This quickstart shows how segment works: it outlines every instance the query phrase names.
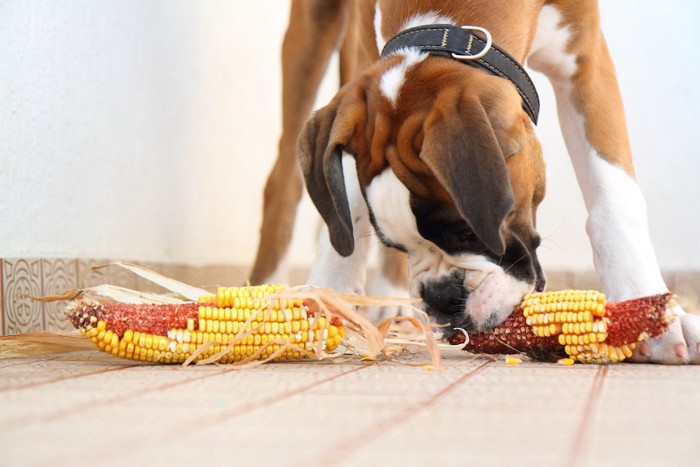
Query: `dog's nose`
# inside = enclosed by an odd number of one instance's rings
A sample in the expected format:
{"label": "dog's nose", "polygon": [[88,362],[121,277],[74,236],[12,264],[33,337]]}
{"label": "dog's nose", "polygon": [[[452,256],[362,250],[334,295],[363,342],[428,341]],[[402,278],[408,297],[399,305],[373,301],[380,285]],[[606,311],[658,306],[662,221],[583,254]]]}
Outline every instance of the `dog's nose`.
{"label": "dog's nose", "polygon": [[462,283],[450,279],[423,284],[421,292],[421,297],[426,304],[432,309],[438,312],[450,315],[462,313],[468,296],[468,292]]}

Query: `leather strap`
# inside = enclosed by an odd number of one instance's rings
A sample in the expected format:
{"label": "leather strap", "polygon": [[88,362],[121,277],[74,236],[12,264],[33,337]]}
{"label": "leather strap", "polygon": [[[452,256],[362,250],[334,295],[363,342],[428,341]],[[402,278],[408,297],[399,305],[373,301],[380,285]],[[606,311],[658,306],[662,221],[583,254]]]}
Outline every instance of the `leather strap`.
{"label": "leather strap", "polygon": [[534,85],[528,74],[518,62],[501,48],[494,44],[489,49],[482,58],[470,59],[462,59],[456,58],[451,54],[464,55],[478,55],[487,46],[487,41],[467,29],[447,24],[422,26],[406,29],[389,40],[382,51],[381,56],[385,57],[403,48],[414,47],[431,54],[457,59],[465,64],[482,68],[493,74],[508,80],[515,86],[522,99],[524,109],[534,123],[537,124],[540,105],[538,94]]}

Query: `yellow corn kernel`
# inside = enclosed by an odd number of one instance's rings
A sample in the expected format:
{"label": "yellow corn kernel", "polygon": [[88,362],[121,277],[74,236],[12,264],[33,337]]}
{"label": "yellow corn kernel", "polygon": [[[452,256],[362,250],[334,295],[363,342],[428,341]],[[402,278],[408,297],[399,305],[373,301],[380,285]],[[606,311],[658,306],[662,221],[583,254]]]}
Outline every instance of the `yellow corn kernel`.
{"label": "yellow corn kernel", "polygon": [[625,345],[621,347],[621,349],[625,357],[628,358],[632,357],[634,348],[635,348],[635,344],[630,344],[632,345]]}
{"label": "yellow corn kernel", "polygon": [[[195,358],[202,359],[222,351],[227,351],[220,362],[235,362],[252,355],[263,357],[274,355],[279,359],[290,359],[307,356],[297,349],[286,347],[289,343],[312,350],[318,347],[330,351],[336,349],[347,332],[343,326],[331,325],[324,316],[308,318],[306,308],[300,299],[274,299],[270,301],[266,297],[281,290],[282,286],[259,286],[250,288],[219,288],[216,295],[201,296],[195,309],[189,308],[195,314],[186,318],[182,329],[169,329],[166,336],[137,331],[137,326],[130,326],[121,337],[108,327],[109,317],[104,321],[93,315],[82,321],[87,323],[78,329],[88,337],[102,350],[123,358],[148,362],[182,362],[200,346],[205,346]],[[541,332],[552,333],[548,323]],[[554,318],[546,317],[547,322]]]}
{"label": "yellow corn kernel", "polygon": [[607,363],[621,361],[632,356],[634,345],[615,347],[604,344],[607,338],[607,323],[605,319],[605,308],[606,298],[604,294],[592,290],[586,291],[567,290],[556,292],[533,293],[526,295],[521,306],[527,324],[531,326],[535,335],[542,337],[555,336],[567,354],[579,361],[586,362]]}

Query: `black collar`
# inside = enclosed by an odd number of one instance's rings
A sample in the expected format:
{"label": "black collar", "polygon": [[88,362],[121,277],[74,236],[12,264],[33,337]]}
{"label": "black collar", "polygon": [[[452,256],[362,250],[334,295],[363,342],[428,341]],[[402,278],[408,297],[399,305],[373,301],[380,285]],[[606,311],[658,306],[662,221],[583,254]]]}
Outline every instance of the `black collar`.
{"label": "black collar", "polygon": [[[451,57],[469,65],[482,67],[492,74],[499,76],[508,80],[515,86],[523,101],[523,108],[536,125],[538,117],[540,104],[538,94],[528,74],[517,61],[501,48],[491,42],[490,34],[483,28],[468,26],[459,27],[446,24],[422,26],[406,29],[389,40],[382,51],[381,56],[385,57],[403,48],[415,47],[426,53]],[[485,40],[476,35],[473,31],[479,31],[485,34]]]}

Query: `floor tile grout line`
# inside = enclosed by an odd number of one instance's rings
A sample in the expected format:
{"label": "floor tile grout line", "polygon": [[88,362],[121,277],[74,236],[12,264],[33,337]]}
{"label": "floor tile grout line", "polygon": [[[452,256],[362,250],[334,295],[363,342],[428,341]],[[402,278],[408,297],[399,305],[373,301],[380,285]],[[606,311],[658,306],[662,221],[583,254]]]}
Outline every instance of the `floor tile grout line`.
{"label": "floor tile grout line", "polygon": [[[197,381],[224,374],[234,370],[232,369],[226,369],[226,370],[208,373],[203,375],[171,383],[164,384],[153,388],[135,392],[131,392],[126,395],[111,398],[101,403],[103,406],[127,400],[143,395],[163,390],[167,390],[174,387],[194,381]],[[35,421],[39,423],[44,423],[77,413],[86,404],[80,404],[79,407],[65,408],[47,416],[45,416]],[[19,420],[11,421],[5,426],[0,425],[0,433],[8,428],[15,428],[23,422],[33,422],[25,417]],[[126,369],[138,368],[145,366],[139,364],[119,368]]]}
{"label": "floor tile grout line", "polygon": [[309,390],[337,379],[359,371],[365,370],[373,365],[361,365],[349,370],[341,372],[329,377],[313,382],[301,387],[289,390],[273,396],[270,396],[253,404],[246,404],[233,410],[229,410],[226,416],[220,413],[217,417],[206,420],[208,425],[215,425],[239,415],[253,411],[270,405],[293,396],[301,394]]}
{"label": "floor tile grout line", "polygon": [[[362,365],[352,369],[335,374],[332,376],[315,381],[308,384],[279,393],[254,402],[245,404],[223,411],[216,416],[201,420],[186,433],[189,435],[199,430],[225,422],[237,417],[254,411],[303,393],[309,390],[337,379],[368,368],[373,365]],[[170,440],[185,434],[178,426],[172,432],[164,434],[163,438]],[[132,443],[130,446],[130,451],[134,451],[140,448]]]}
{"label": "floor tile grout line", "polygon": [[3,393],[27,389],[50,384],[86,377],[107,373],[114,371],[118,371],[135,367],[140,365],[129,365],[127,366],[103,369],[74,375],[59,377],[52,379],[33,383],[29,383],[9,388],[0,388],[0,394]]}
{"label": "floor tile grout line", "polygon": [[[362,365],[349,370],[338,373],[326,378],[321,379],[297,388],[291,389],[275,395],[266,397],[262,400],[240,406],[224,411],[216,416],[198,420],[196,424],[189,425],[189,430],[183,430],[181,426],[173,427],[171,431],[162,431],[160,441],[166,440],[169,441],[184,436],[190,436],[195,432],[233,419],[240,416],[254,411],[303,393],[309,390],[337,379],[368,368],[373,365]],[[153,445],[144,446],[143,441],[153,443],[153,439],[145,439],[140,436],[123,443],[129,447],[130,454]],[[215,374],[218,375],[241,369],[235,368]]]}
{"label": "floor tile grout line", "polygon": [[49,354],[44,356],[44,358],[35,358],[29,361],[25,361],[24,358],[21,358],[22,361],[10,362],[9,361],[3,362],[1,358],[0,360],[0,376],[2,376],[2,371],[7,368],[15,367],[24,365],[28,365],[37,363],[41,363],[58,360],[61,358],[61,355]]}
{"label": "floor tile grout line", "polygon": [[565,466],[570,467],[577,465],[579,461],[585,438],[590,429],[590,425],[593,414],[599,401],[605,379],[609,370],[609,365],[600,365],[595,375],[591,385],[581,419],[576,430],[574,438]]}
{"label": "floor tile grout line", "polygon": [[[363,432],[353,438],[345,439],[326,450],[317,458],[303,464],[308,465],[314,465],[319,459],[342,459],[346,453],[352,452],[364,446],[369,440],[373,440],[378,438],[392,429],[400,425],[419,412],[432,405],[445,395],[463,383],[467,381],[495,363],[496,362],[492,360],[483,363],[477,367],[467,372],[460,377],[448,384],[439,391],[433,394],[427,399],[408,407],[402,412],[396,416],[386,418],[384,421],[374,424],[372,429]],[[332,461],[329,465],[335,465]]]}
{"label": "floor tile grout line", "polygon": [[[148,394],[160,391],[165,391],[192,382],[199,381],[226,374],[233,371],[242,371],[239,367],[231,365],[231,368],[227,368],[221,371],[208,372],[204,375],[192,377],[187,379],[164,384],[151,388],[134,392],[119,396],[100,402],[101,406],[105,406],[133,399]],[[48,422],[78,413],[86,405],[82,402],[80,405],[61,409],[51,414],[34,419],[30,419],[26,417],[15,420],[5,420],[5,425],[0,425],[0,433],[9,429],[15,429],[21,425],[26,425],[32,423],[44,423]],[[143,367],[143,365],[135,365],[122,368],[129,369]]]}

